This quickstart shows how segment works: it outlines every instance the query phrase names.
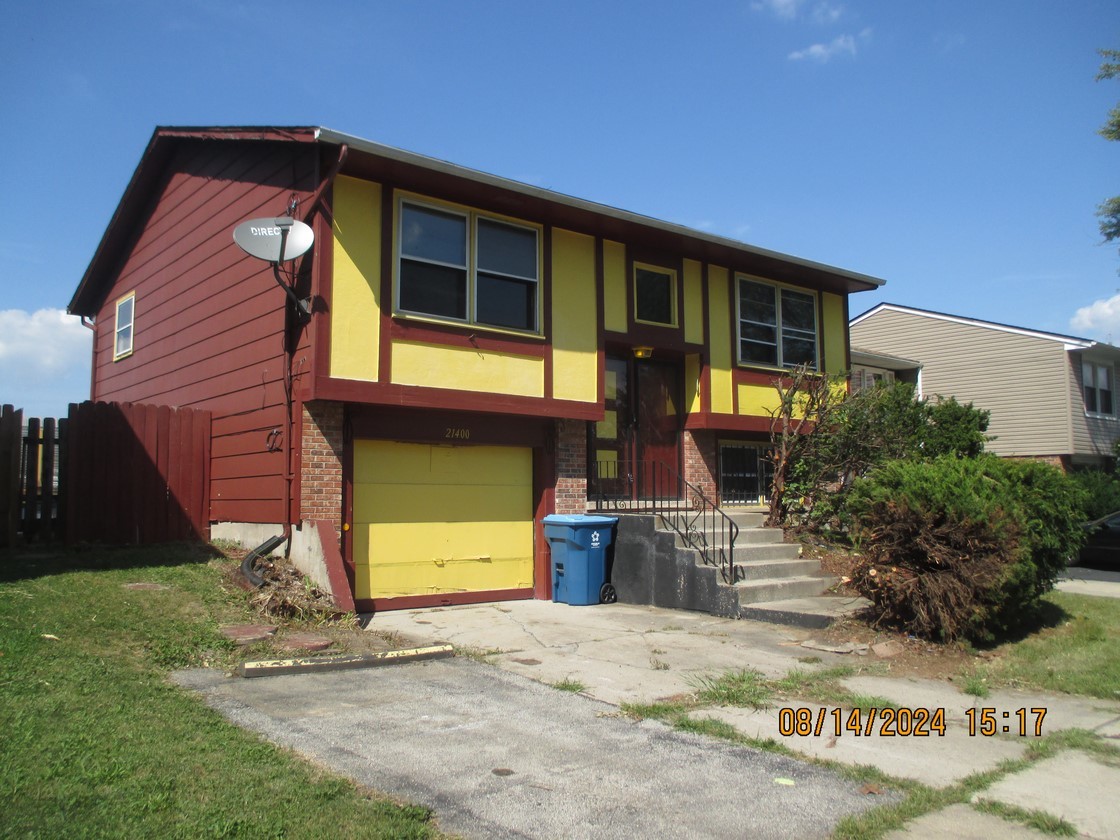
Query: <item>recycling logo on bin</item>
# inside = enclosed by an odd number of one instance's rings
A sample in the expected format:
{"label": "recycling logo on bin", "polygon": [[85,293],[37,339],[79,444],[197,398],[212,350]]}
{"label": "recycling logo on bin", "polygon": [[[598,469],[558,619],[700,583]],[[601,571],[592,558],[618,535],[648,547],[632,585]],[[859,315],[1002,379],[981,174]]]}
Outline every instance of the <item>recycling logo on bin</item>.
{"label": "recycling logo on bin", "polygon": [[591,547],[596,548],[600,547],[600,532],[596,530],[592,532],[591,537]]}

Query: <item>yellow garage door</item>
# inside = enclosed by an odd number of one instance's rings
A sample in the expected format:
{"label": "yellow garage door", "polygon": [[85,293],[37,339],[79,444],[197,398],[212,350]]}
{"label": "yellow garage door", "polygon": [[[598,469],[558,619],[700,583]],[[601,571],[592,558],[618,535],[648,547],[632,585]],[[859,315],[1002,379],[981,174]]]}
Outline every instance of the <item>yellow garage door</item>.
{"label": "yellow garage door", "polygon": [[355,598],[364,599],[527,588],[533,585],[532,449],[528,448],[473,446],[457,447],[369,440],[355,441],[354,474],[353,559],[355,566]]}

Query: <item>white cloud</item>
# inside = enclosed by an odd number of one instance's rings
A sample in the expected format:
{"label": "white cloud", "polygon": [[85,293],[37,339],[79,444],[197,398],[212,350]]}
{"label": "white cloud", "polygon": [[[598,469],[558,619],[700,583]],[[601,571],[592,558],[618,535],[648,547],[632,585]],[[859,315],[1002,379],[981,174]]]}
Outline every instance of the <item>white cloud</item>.
{"label": "white cloud", "polygon": [[1071,327],[1077,334],[1114,343],[1120,340],[1120,292],[1107,299],[1097,300],[1088,306],[1079,308],[1070,320]]}
{"label": "white cloud", "polygon": [[751,8],[756,11],[769,12],[779,18],[784,19],[791,20],[796,18],[799,7],[803,5],[804,0],[757,0],[751,3]]}
{"label": "white cloud", "polygon": [[822,25],[828,25],[836,22],[843,16],[843,7],[838,5],[826,2],[816,4],[811,13],[811,17],[814,23]]}
{"label": "white cloud", "polygon": [[[751,4],[751,9],[757,12],[769,13],[782,20],[791,21],[806,17],[815,24],[826,25],[834,23],[843,16],[843,6],[826,0],[822,0],[811,5],[804,0],[755,0]],[[807,10],[806,14],[802,15],[803,8]]]}
{"label": "white cloud", "polygon": [[88,399],[91,356],[92,332],[81,325],[80,319],[59,309],[42,309],[32,313],[22,310],[0,310],[0,402],[9,403],[25,410],[25,416],[65,416],[67,403]]}
{"label": "white cloud", "polygon": [[789,59],[794,61],[807,60],[815,61],[819,63],[826,63],[836,57],[845,54],[853,56],[857,54],[859,44],[869,42],[871,35],[871,29],[865,29],[856,36],[847,34],[836,37],[831,42],[814,44],[802,50],[795,51],[787,55]]}
{"label": "white cloud", "polygon": [[790,53],[788,57],[791,60],[810,60],[825,63],[840,54],[847,53],[854,56],[856,52],[855,39],[850,35],[840,35],[827,44],[814,44],[804,49]]}

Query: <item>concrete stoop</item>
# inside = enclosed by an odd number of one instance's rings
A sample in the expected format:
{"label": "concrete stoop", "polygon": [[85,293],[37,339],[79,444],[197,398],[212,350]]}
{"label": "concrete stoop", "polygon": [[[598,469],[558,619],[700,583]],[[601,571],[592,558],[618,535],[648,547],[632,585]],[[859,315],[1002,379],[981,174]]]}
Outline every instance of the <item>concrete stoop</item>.
{"label": "concrete stoop", "polygon": [[736,568],[736,584],[725,583],[717,567],[705,565],[699,551],[686,546],[681,538],[652,514],[624,514],[620,516],[611,575],[620,602],[699,611],[725,617],[743,618],[819,629],[866,604],[862,600],[824,594],[838,579],[821,573],[818,561],[800,557],[799,546],[785,543],[782,529],[762,527],[765,515],[757,510],[725,511],[740,528],[732,559]]}

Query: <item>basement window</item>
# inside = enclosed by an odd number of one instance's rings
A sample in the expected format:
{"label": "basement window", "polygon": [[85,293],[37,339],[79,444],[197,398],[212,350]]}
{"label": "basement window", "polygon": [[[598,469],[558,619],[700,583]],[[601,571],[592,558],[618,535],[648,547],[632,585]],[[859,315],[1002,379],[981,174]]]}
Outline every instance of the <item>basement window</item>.
{"label": "basement window", "polygon": [[135,291],[117,300],[115,310],[114,353],[113,357],[114,361],[124,358],[132,354],[133,350],[134,321],[135,309]]}

